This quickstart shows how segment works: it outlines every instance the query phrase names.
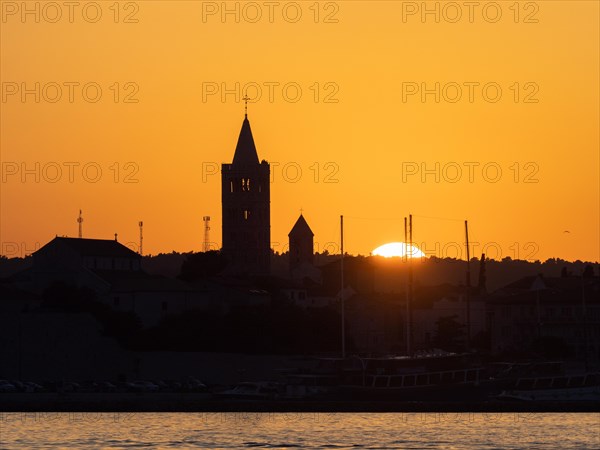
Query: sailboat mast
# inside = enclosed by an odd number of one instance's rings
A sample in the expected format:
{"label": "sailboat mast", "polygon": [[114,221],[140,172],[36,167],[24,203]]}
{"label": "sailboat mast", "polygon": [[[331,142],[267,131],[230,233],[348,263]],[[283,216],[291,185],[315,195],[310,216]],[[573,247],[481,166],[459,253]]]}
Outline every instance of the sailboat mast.
{"label": "sailboat mast", "polygon": [[340,262],[341,282],[340,298],[341,302],[341,336],[342,358],[345,358],[345,316],[344,293],[344,230],[343,215],[340,215],[340,236],[341,258]]}
{"label": "sailboat mast", "polygon": [[409,274],[409,294],[407,306],[408,318],[407,316],[408,324],[408,349],[409,350],[408,357],[410,355],[413,337],[412,324],[412,313],[413,291],[413,236],[412,215],[409,215],[409,251],[410,253],[408,262],[409,266],[408,268]]}
{"label": "sailboat mast", "polygon": [[[410,353],[410,331],[409,308],[409,283],[407,283],[406,294],[406,307],[405,318],[406,338],[405,336],[406,344],[406,355],[408,356]],[[408,230],[407,219],[408,218],[404,217],[404,258],[408,263],[408,244],[407,246],[408,238]]]}
{"label": "sailboat mast", "polygon": [[469,221],[465,220],[466,253],[467,264],[466,269],[466,337],[467,349],[470,349],[471,328],[470,311],[470,289],[471,285],[470,266],[470,254],[469,243],[468,226],[468,222]]}

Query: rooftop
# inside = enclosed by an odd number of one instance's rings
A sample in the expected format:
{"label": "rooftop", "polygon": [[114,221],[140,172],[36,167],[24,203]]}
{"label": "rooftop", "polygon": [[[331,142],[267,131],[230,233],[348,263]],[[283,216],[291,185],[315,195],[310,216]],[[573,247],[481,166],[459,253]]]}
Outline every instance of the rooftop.
{"label": "rooftop", "polygon": [[42,247],[38,252],[50,245],[54,245],[58,244],[65,245],[74,250],[82,256],[113,257],[135,258],[139,258],[140,255],[117,241],[113,240],[93,239],[59,237],[55,237],[54,239]]}

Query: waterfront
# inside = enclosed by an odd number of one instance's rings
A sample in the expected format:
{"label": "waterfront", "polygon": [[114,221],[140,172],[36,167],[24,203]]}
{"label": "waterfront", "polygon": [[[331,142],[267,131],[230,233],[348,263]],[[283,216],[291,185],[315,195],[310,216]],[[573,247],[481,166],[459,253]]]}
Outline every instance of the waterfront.
{"label": "waterfront", "polygon": [[123,449],[141,447],[155,449],[178,448],[300,448],[304,449],[327,448],[410,449],[537,449],[591,449],[600,447],[600,413],[530,413],[524,412],[502,413],[255,413],[248,412],[230,413],[66,413],[2,413],[0,423],[0,444],[3,449],[37,448],[42,449],[89,448]]}

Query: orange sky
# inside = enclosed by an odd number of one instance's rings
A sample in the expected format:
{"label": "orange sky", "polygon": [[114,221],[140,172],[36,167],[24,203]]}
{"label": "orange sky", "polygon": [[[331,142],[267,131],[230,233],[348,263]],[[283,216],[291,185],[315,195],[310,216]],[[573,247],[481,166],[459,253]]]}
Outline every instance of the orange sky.
{"label": "orange sky", "polygon": [[[403,240],[403,216],[414,214],[414,241],[436,256],[458,256],[455,248],[463,243],[463,220],[468,218],[474,256],[485,249],[490,257],[550,258],[600,260],[599,224],[599,7],[596,1],[564,1],[480,3],[471,14],[464,2],[427,2],[427,8],[441,12],[421,17],[421,2],[276,2],[269,18],[269,2],[239,3],[239,23],[233,13],[222,16],[222,2],[168,1],[121,2],[117,9],[112,2],[78,3],[71,12],[63,3],[27,2],[33,12],[22,16],[22,2],[2,2],[0,76],[2,84],[0,141],[2,166],[0,234],[2,253],[17,257],[58,235],[77,236],[77,210],[84,210],[84,236],[110,239],[116,231],[121,242],[138,242],[138,220],[144,220],[144,253],[201,250],[204,214],[212,217],[211,241],[221,242],[220,174],[211,171],[223,162],[230,162],[243,118],[242,85],[262,86],[262,99],[249,105],[249,116],[260,158],[272,162],[272,248],[281,252],[301,208],[314,233],[317,251],[339,241],[339,215],[344,213],[347,252],[366,254],[383,243]],[[411,87],[434,89],[438,82],[440,97],[408,94]],[[206,90],[213,87],[233,90],[224,97]],[[101,88],[102,96],[93,104],[96,86]],[[421,179],[423,164],[433,172]],[[39,104],[35,100],[35,83],[39,83]],[[463,97],[453,103],[459,86]],[[34,91],[22,98],[22,87]],[[492,102],[499,86],[502,98]],[[63,95],[55,103],[58,85]],[[302,96],[293,101],[299,86]],[[236,1],[226,4],[234,12]]]}

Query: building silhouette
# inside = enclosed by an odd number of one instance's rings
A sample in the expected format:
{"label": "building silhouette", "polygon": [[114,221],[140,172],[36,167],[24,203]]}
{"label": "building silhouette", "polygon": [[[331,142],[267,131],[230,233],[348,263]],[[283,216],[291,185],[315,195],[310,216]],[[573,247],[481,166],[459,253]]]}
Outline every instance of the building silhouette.
{"label": "building silhouette", "polygon": [[289,258],[290,272],[292,273],[304,264],[313,264],[314,260],[313,242],[314,234],[302,214],[301,213],[295,224],[292,228],[288,235],[289,241]]}
{"label": "building silhouette", "polygon": [[114,240],[56,237],[33,254],[33,264],[22,283],[24,288],[40,295],[48,288],[58,282],[74,287],[86,287],[93,291],[97,300],[118,311],[128,311],[137,315],[143,326],[152,326],[158,324],[165,316],[180,314],[185,311],[204,307],[210,301],[206,292],[199,291],[181,280],[146,273],[141,266],[142,256]]}
{"label": "building silhouette", "polygon": [[141,272],[141,256],[127,247],[115,240],[91,239],[60,237],[55,238],[33,253],[33,261],[32,274],[35,281],[36,291],[41,292],[54,282],[60,281],[77,286],[86,286],[96,290],[101,290],[105,287],[106,283],[97,273],[122,272],[129,274]]}
{"label": "building silhouette", "polygon": [[238,275],[265,275],[270,273],[270,165],[264,160],[260,163],[248,118],[246,113],[240,132],[232,163],[222,165],[222,252],[229,261],[228,272]]}

